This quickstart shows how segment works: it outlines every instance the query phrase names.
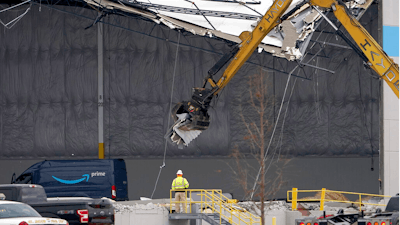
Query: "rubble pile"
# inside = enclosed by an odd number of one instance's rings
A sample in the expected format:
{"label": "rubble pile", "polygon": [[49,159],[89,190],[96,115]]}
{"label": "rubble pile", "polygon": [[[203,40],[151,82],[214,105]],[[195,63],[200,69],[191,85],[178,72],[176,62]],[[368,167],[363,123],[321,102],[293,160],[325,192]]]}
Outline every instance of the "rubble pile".
{"label": "rubble pile", "polygon": [[[291,209],[290,204],[285,202],[286,201],[269,201],[265,202],[265,208],[264,206],[265,211],[290,211]],[[246,202],[239,202],[238,205],[251,213],[255,214],[256,215],[261,215],[260,204],[259,202],[254,202],[248,201]]]}
{"label": "rubble pile", "polygon": [[[136,210],[148,210],[161,209],[168,210],[170,204],[151,203],[143,204],[134,203],[129,205],[125,204],[118,204],[116,201],[114,204],[115,212],[120,214],[132,212]],[[331,212],[336,212],[342,209],[344,212],[353,213],[356,211],[359,211],[359,204],[331,202],[327,201],[324,205],[324,211]],[[265,212],[272,211],[292,211],[291,204],[285,201],[266,201],[265,204]],[[237,205],[243,209],[255,215],[261,215],[260,202],[247,201],[245,202],[238,202]],[[320,206],[319,202],[299,202],[297,211],[308,211],[307,215],[312,211],[320,211]],[[366,213],[371,212],[375,212],[379,207],[383,210],[382,206],[371,205],[363,204],[362,209]],[[371,200],[361,201],[364,203],[383,204],[383,200],[381,201]],[[207,214],[207,211],[202,212]],[[205,209],[211,211],[210,209]]]}
{"label": "rubble pile", "polygon": [[165,209],[165,206],[164,206],[160,204],[146,203],[148,204],[140,204],[136,203],[131,205],[122,204],[114,203],[115,213],[119,213],[121,214],[130,212],[134,212],[136,210],[148,210],[161,209]]}
{"label": "rubble pile", "polygon": [[[325,202],[324,207],[324,211],[335,212],[342,210],[346,213],[354,213],[360,210],[358,204],[345,203],[329,202]],[[291,204],[285,201],[272,201],[270,202],[265,202],[265,212],[270,211],[292,211]],[[239,202],[238,205],[244,209],[256,215],[261,215],[260,206],[260,202],[253,202],[249,201],[247,202]],[[298,211],[320,211],[320,206],[319,202],[302,202],[298,204]],[[373,205],[362,204],[362,209],[365,213],[374,212],[379,208],[383,209],[385,207]],[[384,204],[383,202],[362,201],[363,203],[367,203]]]}

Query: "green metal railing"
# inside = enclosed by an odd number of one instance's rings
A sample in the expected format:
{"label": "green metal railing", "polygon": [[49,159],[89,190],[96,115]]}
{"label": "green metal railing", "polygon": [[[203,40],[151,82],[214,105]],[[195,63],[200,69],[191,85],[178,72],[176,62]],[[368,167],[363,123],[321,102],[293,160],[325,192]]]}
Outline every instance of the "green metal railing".
{"label": "green metal railing", "polygon": [[[291,191],[287,191],[287,201],[292,203],[292,211],[297,210],[297,203],[300,202],[306,202],[313,201],[320,202],[320,211],[324,211],[324,203],[327,202],[331,202],[350,203],[355,204],[359,206],[359,210],[361,211],[363,205],[368,205],[385,206],[385,204],[378,204],[374,203],[362,202],[362,197],[366,196],[375,197],[389,198],[392,196],[381,195],[362,193],[352,192],[336,191],[328,190],[325,188],[320,189],[322,190],[299,190],[293,187]],[[349,194],[358,196],[358,201],[341,200],[327,199],[326,197],[327,193]],[[298,199],[298,194],[301,193],[312,193],[310,192],[321,193],[321,197],[318,199],[319,198],[311,199],[310,198],[304,199]],[[291,196],[292,198],[289,197]]]}
{"label": "green metal railing", "polygon": [[[222,190],[210,189],[185,189],[186,201],[176,201],[172,196],[173,190],[170,190],[170,213],[172,213],[173,204],[178,204],[176,203],[184,204],[184,208],[186,213],[199,213],[197,212],[192,212],[192,205],[197,203],[200,207],[200,213],[206,213],[205,208],[211,210],[211,213],[219,213],[219,221],[221,225],[223,219],[227,220],[230,224],[234,225],[247,224],[245,225],[261,224],[261,218],[252,214],[245,209],[236,204],[237,200],[230,199],[223,195]],[[199,200],[195,200],[192,198],[199,198]],[[189,210],[187,210],[187,206],[189,206]]]}

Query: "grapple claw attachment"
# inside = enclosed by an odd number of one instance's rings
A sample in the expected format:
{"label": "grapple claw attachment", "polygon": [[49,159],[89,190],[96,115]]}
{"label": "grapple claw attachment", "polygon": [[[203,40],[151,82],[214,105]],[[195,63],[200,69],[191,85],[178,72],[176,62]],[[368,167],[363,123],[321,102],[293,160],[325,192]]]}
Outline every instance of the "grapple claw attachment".
{"label": "grapple claw attachment", "polygon": [[172,142],[177,144],[180,149],[182,149],[184,145],[185,146],[186,146],[201,133],[201,130],[192,129],[192,131],[189,127],[191,122],[188,113],[184,113],[180,114],[177,114],[178,119],[171,128],[169,133],[166,135],[169,135]]}
{"label": "grapple claw attachment", "polygon": [[204,130],[205,130],[209,127],[210,119],[207,110],[209,103],[212,97],[206,97],[210,100],[206,101],[206,105],[201,103],[205,101],[197,101],[200,100],[196,97],[199,92],[201,96],[205,93],[200,93],[199,90],[204,92],[205,89],[199,88],[195,88],[193,96],[191,101],[186,101],[178,103],[171,111],[172,117],[174,118],[175,122],[169,130],[165,136],[165,138],[173,143],[177,144],[180,149],[187,145],[194,139]]}

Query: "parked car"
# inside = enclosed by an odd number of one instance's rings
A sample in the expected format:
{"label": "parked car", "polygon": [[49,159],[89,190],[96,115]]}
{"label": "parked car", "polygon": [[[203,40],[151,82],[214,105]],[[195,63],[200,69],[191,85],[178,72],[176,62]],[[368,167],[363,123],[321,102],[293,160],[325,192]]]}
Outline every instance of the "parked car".
{"label": "parked car", "polygon": [[11,201],[1,200],[0,203],[0,225],[30,225],[34,224],[39,225],[70,225],[66,220],[57,218],[49,218],[43,217],[34,209],[30,206],[24,203]]}
{"label": "parked car", "polygon": [[23,172],[16,180],[14,174],[11,183],[20,184],[37,184],[43,186],[48,197],[81,197],[100,198],[104,197],[119,201],[123,201],[128,200],[126,162],[122,159],[96,159],[92,160],[56,160],[44,161],[34,164]]}
{"label": "parked car", "polygon": [[[113,200],[106,198],[100,198],[96,199],[85,197],[70,197],[48,198],[47,197],[43,187],[39,185],[29,184],[6,184],[4,185],[0,185],[0,192],[4,197],[5,200],[7,200],[25,203],[29,205],[37,211],[42,217],[60,218],[68,221],[70,225],[93,224],[110,225],[114,224],[114,211]],[[27,225],[25,224],[16,224],[19,225]]]}

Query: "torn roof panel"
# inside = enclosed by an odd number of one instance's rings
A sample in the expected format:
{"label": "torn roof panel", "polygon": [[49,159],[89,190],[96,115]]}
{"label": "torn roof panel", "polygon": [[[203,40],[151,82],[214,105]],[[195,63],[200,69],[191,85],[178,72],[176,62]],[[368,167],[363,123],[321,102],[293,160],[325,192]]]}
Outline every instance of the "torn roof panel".
{"label": "torn roof panel", "polygon": [[[272,5],[273,0],[254,1],[250,0],[245,1],[233,0],[152,0],[117,0],[113,1],[105,0],[98,2],[94,0],[84,0],[90,4],[120,10],[131,13],[135,13],[153,20],[155,23],[162,23],[173,29],[184,29],[196,35],[207,36],[217,36],[231,41],[240,42],[239,35],[244,31],[251,31],[256,25],[258,21]],[[289,17],[290,22],[282,23],[278,29],[273,29],[263,40],[260,45],[261,48],[275,56],[284,57],[290,60],[298,59],[302,57],[302,51],[299,49],[305,49],[306,44],[314,31],[317,23],[322,18],[307,4]],[[358,20],[373,1],[373,0],[356,0],[346,3],[350,8]],[[288,12],[302,0],[293,0],[287,12]]]}
{"label": "torn roof panel", "polygon": [[[238,36],[245,30],[252,31],[252,24],[256,24],[258,22],[256,21],[247,20],[233,19],[228,20],[224,18],[212,18],[214,19],[209,19],[210,21],[216,29],[215,30],[231,35]],[[205,19],[198,16],[190,15],[181,15],[177,16],[170,13],[165,13],[166,16],[177,19],[183,21],[188,21],[201,27],[207,28],[208,30],[213,31],[214,29],[208,23],[203,21]],[[272,45],[276,46],[281,47],[282,41],[274,37],[266,36],[263,42]]]}
{"label": "torn roof panel", "polygon": [[[229,34],[239,36],[242,31],[252,31],[252,28],[271,6],[274,0],[264,0],[257,4],[247,4],[243,5],[238,2],[233,1],[229,2],[214,1],[194,0],[190,2],[183,0],[152,0],[150,5],[148,1],[139,0],[134,2],[139,2],[155,13],[165,15],[180,20],[184,21],[212,30],[217,30]],[[302,0],[293,0],[291,6],[298,4]],[[275,43],[270,43],[274,45],[280,46],[280,40]],[[263,42],[268,43],[274,39],[267,39]]]}
{"label": "torn roof panel", "polygon": [[[235,1],[230,2],[195,0],[188,1],[184,0],[154,0],[150,1],[142,0],[134,0],[136,1],[129,0],[130,3],[139,3],[151,10],[157,13],[161,13],[164,11],[169,11],[175,9],[175,13],[190,13],[183,10],[187,9],[192,10],[192,13],[195,13],[199,11],[198,9],[203,11],[218,12],[222,12],[243,14],[247,14],[255,16],[259,16],[261,15],[254,11],[257,11],[262,14],[266,12],[272,4],[274,0],[264,0],[257,3],[259,4],[240,4],[240,1],[234,2]],[[296,2],[300,2],[300,0],[294,0],[292,4],[296,4]],[[216,17],[221,16],[216,14],[215,14]],[[209,14],[208,16],[213,16]]]}

